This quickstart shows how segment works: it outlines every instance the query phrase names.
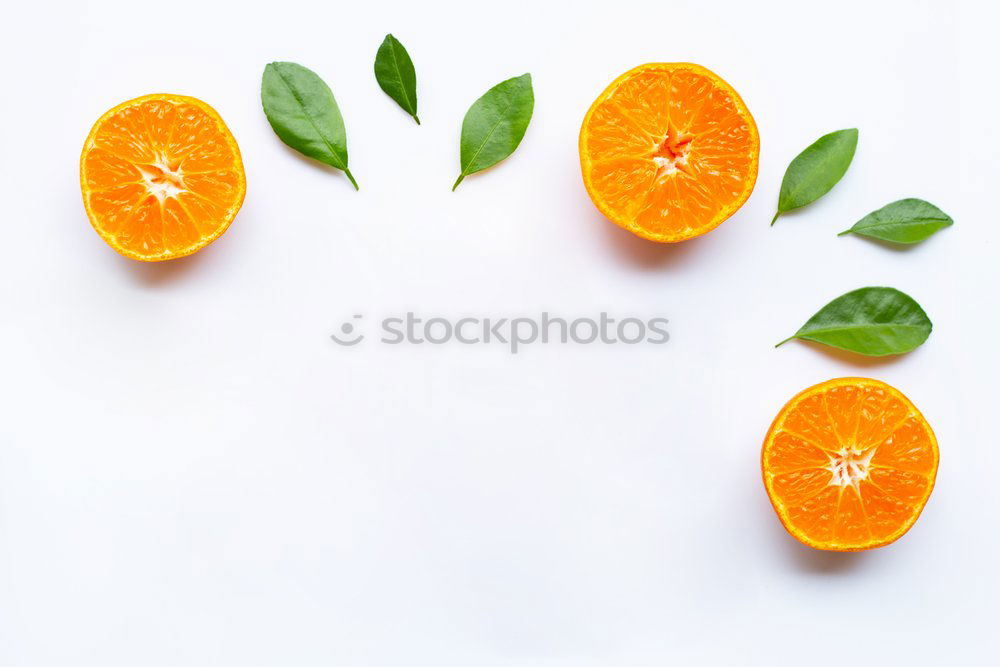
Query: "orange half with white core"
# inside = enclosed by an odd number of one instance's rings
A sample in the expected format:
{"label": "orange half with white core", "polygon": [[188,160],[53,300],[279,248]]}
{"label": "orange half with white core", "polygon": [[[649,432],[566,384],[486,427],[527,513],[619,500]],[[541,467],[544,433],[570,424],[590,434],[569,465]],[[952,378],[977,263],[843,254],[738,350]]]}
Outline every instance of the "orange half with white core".
{"label": "orange half with white core", "polygon": [[933,489],[939,460],[938,445],[932,429],[916,407],[898,390],[878,380],[863,378],[839,378],[810,387],[792,398],[777,415],[763,443],[761,462],[765,488],[779,519],[791,535],[807,546],[830,551],[858,551],[887,545],[905,534],[918,518]]}
{"label": "orange half with white core", "polygon": [[579,139],[579,150],[584,184],[595,206],[612,222],[644,238],[659,242],[679,242],[707,233],[733,215],[749,197],[757,180],[760,138],[753,118],[737,92],[717,75],[703,67],[689,63],[653,63],[636,67],[617,78],[595,101],[584,118]]}
{"label": "orange half with white core", "polygon": [[96,122],[86,140],[81,157],[80,176],[84,205],[93,228],[111,247],[124,256],[143,261],[162,261],[192,254],[221,236],[231,224],[242,204],[246,189],[245,174],[238,145],[218,113],[206,103],[191,97],[168,94],[153,94],[130,100],[111,109]]}

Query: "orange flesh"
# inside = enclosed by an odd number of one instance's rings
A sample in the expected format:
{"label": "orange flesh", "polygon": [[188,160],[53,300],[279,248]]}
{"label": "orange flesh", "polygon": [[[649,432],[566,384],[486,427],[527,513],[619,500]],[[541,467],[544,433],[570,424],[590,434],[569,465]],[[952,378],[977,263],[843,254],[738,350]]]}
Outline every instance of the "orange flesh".
{"label": "orange flesh", "polygon": [[219,237],[226,230],[240,208],[245,194],[245,177],[238,147],[219,115],[209,106],[195,98],[161,94],[134,99],[115,107],[98,120],[87,139],[81,159],[81,186],[86,210],[94,228],[110,246],[127,257],[148,261],[171,259],[193,253]]}
{"label": "orange flesh", "polygon": [[665,242],[683,241],[711,230],[733,214],[748,199],[758,175],[759,139],[755,122],[736,91],[710,70],[684,62],[642,65],[622,75],[598,97],[585,117],[580,136],[581,165],[586,188],[596,206],[612,221],[648,239]]}
{"label": "orange flesh", "polygon": [[762,469],[766,489],[779,518],[790,533],[805,544],[820,549],[846,551],[880,547],[901,537],[915,522],[933,489],[938,463],[938,447],[932,430],[913,404],[897,390],[877,380],[860,378],[840,378],[811,387],[792,399],[777,416],[765,440],[762,452]]}

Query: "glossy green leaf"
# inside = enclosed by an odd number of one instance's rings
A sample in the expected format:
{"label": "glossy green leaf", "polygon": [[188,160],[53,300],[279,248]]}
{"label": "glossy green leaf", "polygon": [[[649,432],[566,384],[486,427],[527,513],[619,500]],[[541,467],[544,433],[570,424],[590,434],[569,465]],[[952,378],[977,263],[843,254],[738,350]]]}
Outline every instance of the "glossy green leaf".
{"label": "glossy green leaf", "polygon": [[927,339],[932,329],[932,323],[917,302],[901,291],[888,287],[865,287],[847,293],[831,301],[810,318],[794,335],[777,344],[782,344],[794,338],[812,341],[869,356],[882,356],[900,354],[913,350]]}
{"label": "glossy green leaf", "polygon": [[348,167],[348,156],[344,121],[331,89],[317,74],[298,64],[287,62],[273,62],[266,66],[262,79],[261,94],[263,109],[272,128],[282,141],[302,154],[343,171],[357,190],[358,186]]}
{"label": "glossy green leaf", "polygon": [[392,35],[388,33],[377,51],[374,66],[375,77],[381,89],[415,120],[419,126],[420,122],[417,114],[416,78],[414,66],[404,46]]}
{"label": "glossy green leaf", "polygon": [[938,231],[953,224],[953,219],[931,203],[918,199],[910,198],[893,202],[865,216],[851,228],[837,235],[841,236],[851,233],[890,242],[904,244],[913,244],[923,241]]}
{"label": "glossy green leaf", "polygon": [[841,180],[851,163],[857,147],[858,137],[858,129],[844,129],[823,136],[804,150],[789,164],[782,181],[777,211],[771,222],[772,226],[781,214],[811,203],[827,193]]}
{"label": "glossy green leaf", "polygon": [[465,116],[462,127],[460,156],[461,172],[453,187],[453,191],[467,175],[483,170],[494,165],[512,154],[522,140],[532,116],[534,100],[530,73],[504,81],[490,89],[471,106]]}

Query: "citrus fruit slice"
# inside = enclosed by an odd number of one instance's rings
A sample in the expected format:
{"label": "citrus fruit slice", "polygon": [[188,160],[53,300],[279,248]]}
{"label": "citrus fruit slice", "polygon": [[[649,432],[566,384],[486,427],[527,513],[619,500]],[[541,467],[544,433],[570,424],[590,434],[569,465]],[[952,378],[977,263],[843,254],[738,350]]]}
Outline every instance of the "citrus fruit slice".
{"label": "citrus fruit slice", "polygon": [[821,550],[852,551],[881,547],[896,540],[912,526],[926,503],[934,485],[939,456],[934,432],[914,405],[901,392],[878,380],[862,378],[839,378],[810,387],[792,398],[775,418],[762,447],[762,472],[767,493],[784,527],[802,543]]}
{"label": "citrus fruit slice", "polygon": [[190,255],[213,241],[229,227],[244,199],[246,183],[238,144],[215,110],[196,98],[167,94],[153,94],[126,101],[107,112],[95,123],[83,147],[80,174],[84,205],[93,228],[113,248],[126,257],[146,261],[159,261]]}
{"label": "citrus fruit slice", "polygon": [[687,63],[655,63],[639,66],[621,75],[596,99],[584,118],[578,143],[584,184],[593,202],[608,219],[642,237],[659,242],[677,242],[695,237],[714,229],[738,210],[751,194],[758,173],[759,137],[755,122],[735,89],[705,67]]}

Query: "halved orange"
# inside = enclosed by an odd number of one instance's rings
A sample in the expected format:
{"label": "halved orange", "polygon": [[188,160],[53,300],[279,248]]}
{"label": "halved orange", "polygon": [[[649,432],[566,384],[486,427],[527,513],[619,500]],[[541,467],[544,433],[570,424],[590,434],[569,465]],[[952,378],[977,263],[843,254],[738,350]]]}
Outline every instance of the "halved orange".
{"label": "halved orange", "polygon": [[857,551],[887,545],[902,536],[916,521],[933,490],[939,458],[938,445],[931,427],[913,404],[898,390],[878,380],[851,377],[831,380],[806,389],[790,400],[775,418],[762,447],[762,472],[767,493],[784,527],[800,542],[818,549],[837,551]]}
{"label": "halved orange", "polygon": [[81,186],[86,212],[95,230],[109,245],[124,256],[143,261],[160,261],[192,254],[225,233],[242,204],[247,186],[238,144],[216,111],[196,98],[170,94],[153,94],[130,100],[111,109],[96,122],[83,147],[80,170]]}
{"label": "halved orange", "polygon": [[757,177],[759,157],[759,136],[754,120],[736,90],[705,67],[688,63],[655,63],[638,66],[617,78],[595,101],[584,118],[578,142],[584,183],[593,202],[608,219],[640,236],[657,242],[677,242],[696,237],[717,227],[739,209],[752,192]]}

